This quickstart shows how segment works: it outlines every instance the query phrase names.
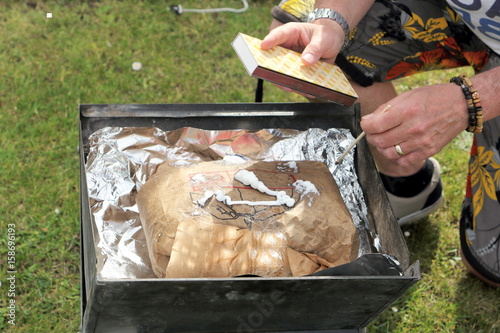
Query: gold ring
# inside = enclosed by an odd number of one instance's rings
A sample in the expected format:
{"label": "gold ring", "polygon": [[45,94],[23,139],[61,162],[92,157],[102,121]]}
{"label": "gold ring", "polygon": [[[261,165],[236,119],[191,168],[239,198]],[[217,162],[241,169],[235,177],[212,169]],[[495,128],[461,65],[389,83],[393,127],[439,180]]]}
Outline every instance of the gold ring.
{"label": "gold ring", "polygon": [[401,148],[399,144],[398,144],[394,146],[395,149],[397,154],[401,157],[405,155]]}

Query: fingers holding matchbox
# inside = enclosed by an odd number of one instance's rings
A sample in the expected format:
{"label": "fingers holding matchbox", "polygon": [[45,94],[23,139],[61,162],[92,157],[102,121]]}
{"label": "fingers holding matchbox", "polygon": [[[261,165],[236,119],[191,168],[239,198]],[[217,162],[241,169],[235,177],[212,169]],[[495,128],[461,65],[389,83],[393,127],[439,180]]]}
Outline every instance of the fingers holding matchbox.
{"label": "fingers holding matchbox", "polygon": [[280,85],[299,92],[306,97],[318,97],[341,105],[352,106],[358,97],[355,91],[342,71],[338,66],[320,60],[311,66],[305,66],[301,60],[301,55],[298,53],[280,46],[276,46],[267,50],[260,49],[261,40],[241,33],[239,33],[232,43],[233,47],[240,59],[249,75]]}

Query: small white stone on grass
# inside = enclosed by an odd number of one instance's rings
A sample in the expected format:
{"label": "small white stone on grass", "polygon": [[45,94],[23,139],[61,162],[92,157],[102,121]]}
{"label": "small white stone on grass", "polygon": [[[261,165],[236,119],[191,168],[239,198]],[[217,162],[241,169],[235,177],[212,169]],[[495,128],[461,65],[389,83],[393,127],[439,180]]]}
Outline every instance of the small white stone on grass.
{"label": "small white stone on grass", "polygon": [[133,62],[132,64],[132,68],[134,71],[138,71],[142,69],[142,63],[140,62]]}

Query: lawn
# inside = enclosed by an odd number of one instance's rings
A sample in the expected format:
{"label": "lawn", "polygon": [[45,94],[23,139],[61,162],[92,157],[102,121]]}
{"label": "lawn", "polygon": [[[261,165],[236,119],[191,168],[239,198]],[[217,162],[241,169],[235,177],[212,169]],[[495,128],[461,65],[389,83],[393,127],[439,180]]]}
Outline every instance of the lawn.
{"label": "lawn", "polygon": [[[243,13],[173,14],[165,1],[71,1],[67,0],[27,1],[4,0],[0,4],[0,140],[1,147],[0,226],[0,332],[77,332],[80,324],[80,300],[78,110],[79,103],[233,103],[254,101],[255,80],[247,76],[229,44],[239,31],[258,37],[265,36],[270,20],[270,10],[277,0],[251,1],[249,10]],[[371,332],[500,332],[500,291],[489,288],[467,274],[459,259],[458,223],[471,136],[465,132],[436,156],[442,165],[446,199],[444,206],[427,220],[404,229],[413,260],[421,260],[422,280],[368,327]],[[397,90],[402,91],[424,84],[444,82],[466,68],[445,72],[432,72],[396,82]],[[264,102],[304,101],[300,96],[286,93],[267,83]],[[241,1],[181,1],[184,7],[221,6],[241,7]],[[9,323],[9,304],[14,299],[16,303],[15,327]],[[8,240],[15,240],[15,263],[9,257]],[[142,69],[134,72],[131,67],[134,61],[142,62]],[[16,280],[9,279],[14,268]],[[10,290],[15,291],[15,297],[9,297]]]}

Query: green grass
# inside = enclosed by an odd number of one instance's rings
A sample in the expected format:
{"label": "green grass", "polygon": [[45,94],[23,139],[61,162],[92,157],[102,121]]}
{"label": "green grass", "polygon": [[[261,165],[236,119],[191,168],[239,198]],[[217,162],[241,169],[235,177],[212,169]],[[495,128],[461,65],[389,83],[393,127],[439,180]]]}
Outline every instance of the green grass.
{"label": "green grass", "polygon": [[[0,331],[25,332],[77,332],[80,320],[79,273],[79,214],[78,103],[224,103],[253,102],[255,81],[247,76],[229,44],[239,31],[263,38],[270,22],[269,10],[279,1],[272,0],[250,1],[250,10],[243,14],[185,14],[178,16],[168,10],[168,2],[160,1],[3,1],[0,5],[0,170],[2,177],[0,189],[0,282]],[[423,278],[390,309],[369,326],[369,332],[500,332],[500,291],[489,288],[467,274],[458,259],[458,224],[460,205],[463,197],[470,136],[465,133],[436,156],[443,167],[446,202],[440,210],[423,223],[404,228],[413,259],[422,262]],[[16,239],[16,300],[18,307],[15,328],[7,323],[7,227],[15,223]],[[452,74],[438,72],[397,81],[399,91],[430,83],[446,82]],[[264,102],[304,101],[300,96],[285,93],[271,85],[265,85]],[[240,1],[181,1],[185,7],[242,5]],[[133,61],[142,61],[143,70],[131,71]],[[52,19],[46,19],[46,12],[54,13]]]}

